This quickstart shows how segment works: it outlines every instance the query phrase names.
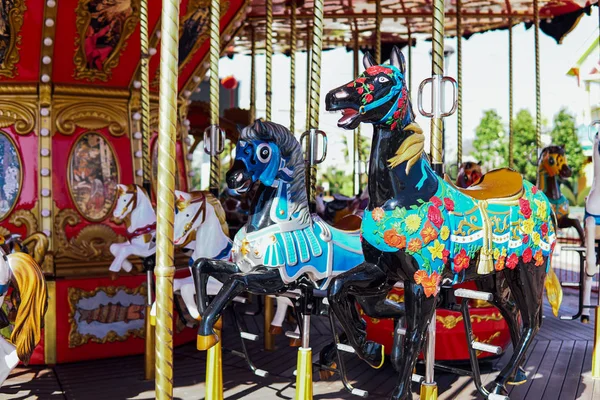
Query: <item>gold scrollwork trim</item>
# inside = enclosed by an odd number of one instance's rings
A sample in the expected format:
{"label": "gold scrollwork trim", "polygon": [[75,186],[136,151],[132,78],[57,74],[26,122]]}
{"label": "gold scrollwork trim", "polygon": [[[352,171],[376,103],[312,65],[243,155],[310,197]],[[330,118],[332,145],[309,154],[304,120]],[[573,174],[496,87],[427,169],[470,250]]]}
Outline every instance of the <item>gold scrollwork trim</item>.
{"label": "gold scrollwork trim", "polygon": [[8,11],[8,21],[4,21],[5,28],[10,29],[10,41],[6,49],[5,55],[2,64],[0,64],[0,76],[12,78],[16,75],[16,66],[20,59],[19,52],[22,38],[20,33],[24,20],[24,15],[27,8],[25,5],[25,0],[15,0],[13,6]]}
{"label": "gold scrollwork trim", "polygon": [[91,334],[82,334],[78,332],[75,317],[77,303],[82,299],[86,299],[94,297],[101,291],[107,294],[111,298],[117,295],[118,291],[123,291],[128,294],[133,295],[140,294],[138,295],[147,296],[146,282],[135,288],[128,288],[124,286],[114,287],[115,286],[99,287],[91,291],[86,291],[82,289],[70,287],[68,290],[68,297],[70,308],[69,317],[69,321],[71,328],[69,336],[69,347],[72,348],[83,345],[91,341],[97,343],[112,343],[118,341],[126,341],[129,337],[144,338],[145,334],[145,329],[143,325],[141,328],[128,330],[124,335],[120,336],[115,331],[109,331],[107,335],[102,338],[99,338]]}
{"label": "gold scrollwork trim", "polygon": [[77,126],[90,130],[98,130],[107,127],[110,133],[115,136],[121,136],[126,133],[128,120],[125,109],[118,108],[108,104],[89,101],[73,103],[62,108],[57,111],[56,124],[57,130],[63,134],[70,135],[74,133]]}
{"label": "gold scrollwork trim", "polygon": [[[459,323],[463,321],[463,317],[459,315],[460,316],[449,315],[445,316],[436,315],[436,321],[441,323],[445,329],[452,329],[456,327]],[[490,314],[481,314],[471,315],[471,322],[494,321],[499,321],[503,319],[500,313],[492,313]]]}
{"label": "gold scrollwork trim", "polygon": [[86,96],[95,97],[100,96],[103,98],[127,99],[130,95],[130,91],[126,89],[100,87],[88,86],[66,85],[54,85],[54,94],[58,96],[66,95],[69,96]]}
{"label": "gold scrollwork trim", "polygon": [[92,82],[98,79],[105,82],[112,76],[112,69],[118,66],[121,53],[126,49],[127,40],[133,32],[139,21],[140,11],[140,0],[131,0],[130,4],[132,11],[131,15],[124,22],[120,37],[118,42],[106,60],[102,63],[102,70],[93,69],[88,67],[87,58],[85,53],[84,38],[91,21],[92,16],[87,7],[92,0],[81,0],[76,10],[76,24],[77,34],[75,37],[75,46],[77,50],[74,57],[75,69],[73,76],[75,79],[82,80],[84,79]]}
{"label": "gold scrollwork trim", "polygon": [[12,224],[18,227],[25,226],[27,235],[32,235],[33,233],[38,231],[38,222],[36,216],[29,210],[22,209],[16,211],[11,214],[9,221]]}
{"label": "gold scrollwork trim", "polygon": [[22,135],[30,134],[34,129],[35,123],[35,105],[21,102],[1,100],[0,103],[0,128],[5,128],[14,125],[15,133]]}
{"label": "gold scrollwork trim", "polygon": [[68,239],[65,231],[67,226],[75,226],[81,222],[81,218],[75,210],[71,209],[63,209],[58,212],[55,219],[54,230],[56,234],[57,242],[55,259],[59,261],[63,259],[85,261],[92,261],[112,260],[113,256],[110,252],[110,245],[114,243],[121,243],[125,241],[125,237],[116,234],[112,229],[105,225],[97,224],[87,226],[82,229],[76,237]]}

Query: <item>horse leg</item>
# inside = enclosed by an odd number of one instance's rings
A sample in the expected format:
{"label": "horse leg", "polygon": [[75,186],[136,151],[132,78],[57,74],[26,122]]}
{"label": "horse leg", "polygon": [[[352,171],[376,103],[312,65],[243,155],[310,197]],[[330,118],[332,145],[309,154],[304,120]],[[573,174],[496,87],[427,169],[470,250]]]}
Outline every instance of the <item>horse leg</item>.
{"label": "horse leg", "polygon": [[586,245],[585,244],[585,239],[584,231],[578,219],[570,218],[567,216],[565,216],[558,221],[558,228],[563,229],[572,227],[576,229],[582,246]]}
{"label": "horse leg", "polygon": [[[411,398],[411,380],[413,371],[417,361],[418,356],[422,349],[425,339],[428,326],[435,310],[437,296],[426,297],[422,286],[410,281],[405,281],[404,287],[405,293],[405,304],[406,332],[402,341],[402,347],[396,345],[392,350],[391,356],[394,367],[399,373],[399,381],[392,394],[392,399],[397,400],[406,400]],[[399,344],[398,334],[395,331],[395,344]]]}
{"label": "horse leg", "polygon": [[526,355],[528,349],[541,326],[542,320],[542,299],[547,265],[550,261],[549,256],[544,265],[537,267],[532,264],[528,264],[520,263],[515,270],[504,269],[504,275],[512,293],[512,296],[520,312],[523,323],[523,332],[517,344],[514,349],[512,357],[496,378],[493,393],[503,395],[508,395],[505,386],[510,379],[516,372],[519,365]]}
{"label": "horse leg", "polygon": [[[366,324],[358,313],[355,303],[357,299],[365,306],[367,315],[371,316],[370,311],[377,315],[393,315],[397,317],[402,311],[398,305],[392,302],[385,302],[386,295],[391,287],[387,280],[387,276],[380,268],[373,264],[365,262],[354,268],[335,277],[332,281],[328,291],[328,300],[331,307],[347,335],[348,341],[354,348],[358,356],[373,367],[379,367],[383,361],[384,350],[382,345],[366,340]],[[362,298],[367,295],[367,299]]]}
{"label": "horse leg", "polygon": [[111,252],[115,257],[109,268],[111,279],[115,280],[118,276],[118,274],[122,267],[123,263],[131,253],[130,246],[132,245],[113,244],[110,248]]}
{"label": "horse leg", "polygon": [[270,333],[272,334],[279,335],[283,333],[282,325],[284,320],[287,313],[288,307],[292,305],[289,298],[277,296],[275,300],[277,304],[276,311],[272,321],[271,322]]}
{"label": "horse leg", "polygon": [[213,328],[216,322],[220,319],[223,309],[237,296],[245,291],[251,292],[255,294],[275,294],[280,292],[286,288],[277,269],[267,269],[264,268],[247,273],[238,273],[231,275],[219,293],[213,300],[203,313],[198,329],[197,346],[199,350],[206,350],[218,342],[219,338],[214,332]]}
{"label": "horse leg", "polygon": [[[585,273],[583,289],[583,305],[590,305],[591,301],[592,280],[594,275],[597,273],[596,254],[596,225],[594,217],[586,217],[585,224],[586,233],[585,237],[586,257],[586,269],[581,273]],[[590,309],[585,307],[582,311],[581,321],[584,323],[589,323],[590,315]]]}
{"label": "horse leg", "polygon": [[[488,292],[494,295],[492,303],[500,312],[508,326],[512,344],[514,350],[517,347],[521,334],[520,326],[518,316],[518,311],[514,304],[510,301],[510,291],[503,276],[499,275],[490,275],[476,281],[476,285],[480,291]],[[525,371],[522,366],[523,359],[516,372],[516,376],[507,383],[511,385],[519,385],[526,382],[527,379]]]}
{"label": "horse leg", "polygon": [[205,258],[200,258],[195,261],[191,269],[197,298],[197,308],[200,314],[203,314],[208,304],[208,293],[207,288],[209,276],[212,276],[222,282],[226,280],[231,275],[239,272],[239,268],[235,264],[220,260],[216,260]]}

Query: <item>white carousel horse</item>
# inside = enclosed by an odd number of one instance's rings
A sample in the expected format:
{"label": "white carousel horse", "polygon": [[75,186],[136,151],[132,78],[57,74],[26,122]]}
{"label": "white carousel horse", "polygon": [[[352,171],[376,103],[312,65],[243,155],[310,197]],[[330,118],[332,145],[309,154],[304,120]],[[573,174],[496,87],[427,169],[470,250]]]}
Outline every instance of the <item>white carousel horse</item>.
{"label": "white carousel horse", "polygon": [[[594,169],[593,182],[585,204],[585,216],[584,220],[585,228],[586,258],[586,264],[583,294],[583,304],[588,305],[591,303],[591,298],[592,282],[594,275],[598,273],[598,268],[596,256],[596,242],[600,237],[600,182],[600,143],[600,136],[597,132],[593,139],[593,154],[592,156]],[[589,322],[590,309],[584,307],[581,318],[582,322]]]}
{"label": "white carousel horse", "polygon": [[118,272],[122,269],[129,273],[132,269],[132,264],[127,259],[129,256],[134,255],[144,258],[153,255],[156,251],[156,245],[154,240],[156,227],[156,215],[148,195],[144,189],[137,185],[127,185],[117,184],[118,197],[113,215],[115,219],[124,220],[127,228],[128,241],[121,243],[115,243],[110,246],[110,250],[115,258],[109,268],[111,278],[116,279]]}
{"label": "white carousel horse", "polygon": [[[20,361],[27,364],[41,337],[41,329],[43,320],[47,307],[47,291],[46,282],[41,269],[32,257],[25,253],[19,252],[7,255],[0,247],[0,305],[4,303],[4,298],[12,282],[14,289],[19,291],[20,299],[10,340],[6,340],[0,335],[0,387],[2,385],[10,373]],[[5,241],[0,237],[0,242]]]}

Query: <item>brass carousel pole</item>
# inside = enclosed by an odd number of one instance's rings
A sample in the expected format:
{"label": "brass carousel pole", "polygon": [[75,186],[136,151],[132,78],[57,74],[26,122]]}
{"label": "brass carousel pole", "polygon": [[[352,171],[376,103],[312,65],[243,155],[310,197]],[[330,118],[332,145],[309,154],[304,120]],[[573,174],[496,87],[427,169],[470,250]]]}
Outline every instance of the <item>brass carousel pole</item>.
{"label": "brass carousel pole", "polygon": [[[266,0],[265,6],[266,8],[266,44],[265,42],[266,59],[266,120],[271,122],[272,114],[272,79],[273,31],[273,23],[272,0]],[[264,326],[265,330],[264,337],[264,349],[271,351],[275,349],[274,336],[270,331],[271,324],[274,314],[274,298],[266,295],[264,298]]]}
{"label": "brass carousel pole", "polygon": [[[319,123],[320,81],[321,67],[323,24],[323,0],[315,0],[314,5],[314,18],[312,39],[311,54],[310,83],[310,110],[309,129],[318,129]],[[309,203],[314,205],[316,193],[316,166],[312,165],[309,171],[309,180],[310,184],[309,191]]]}
{"label": "brass carousel pole", "polygon": [[[307,65],[306,88],[306,100],[307,104],[306,111],[306,116],[305,131],[308,131],[310,128],[310,117],[311,113],[310,108],[311,105],[310,100],[311,74],[311,52],[310,45],[312,38],[313,31],[312,33],[310,22],[307,21],[306,32],[306,43]],[[308,179],[307,181],[307,188],[308,186]],[[308,152],[308,148],[305,150]]]}
{"label": "brass carousel pole", "polygon": [[156,330],[156,398],[160,400],[173,398],[173,277],[175,272],[173,234],[175,176],[176,168],[177,98],[179,17],[179,0],[164,0],[162,3],[161,26],[160,94],[159,109],[157,212],[156,259],[156,299],[157,307]]}
{"label": "brass carousel pole", "polygon": [[250,25],[251,33],[251,64],[250,91],[250,121],[254,121],[256,118],[256,55],[255,30],[255,25],[251,23]]}
{"label": "brass carousel pole", "polygon": [[381,45],[381,31],[382,15],[381,0],[376,0],[376,14],[375,47],[375,60],[377,64],[382,64]]}
{"label": "brass carousel pole", "polygon": [[[210,174],[210,190],[217,197],[220,185],[220,154],[223,150],[224,142],[219,124],[219,89],[219,75],[220,41],[220,0],[211,0],[210,7],[209,35],[210,39],[209,59],[210,69],[210,153],[211,157]],[[223,400],[222,365],[222,349],[221,340],[218,340],[217,344],[207,350],[206,371],[206,393],[205,395],[207,400]],[[217,335],[221,337],[221,330],[215,329]]]}
{"label": "brass carousel pole", "polygon": [[514,134],[513,129],[513,34],[513,21],[511,16],[509,19],[509,29],[508,31],[509,41],[508,45],[509,49],[509,112],[509,150],[508,148],[509,156],[509,168],[514,168],[514,158],[513,153],[514,143],[513,138]]}
{"label": "brass carousel pole", "polygon": [[[354,149],[353,154],[353,192],[355,195],[359,194],[360,188],[360,179],[361,175],[360,164],[360,148],[361,142],[360,124],[354,131],[354,136],[353,145]],[[354,49],[353,47],[353,76],[355,80],[359,74],[359,33],[357,24],[355,19],[354,23],[353,38]]]}
{"label": "brass carousel pole", "polygon": [[462,32],[462,0],[457,0],[456,8],[457,16],[456,24],[457,34],[457,71],[458,91],[457,98],[458,96],[457,115],[457,163],[459,167],[462,163],[463,147],[463,136],[462,105]]}
{"label": "brass carousel pole", "polygon": [[295,84],[296,66],[297,34],[297,7],[296,0],[291,0],[291,12],[290,53],[290,130],[294,135],[295,131],[295,92],[296,88]]}
{"label": "brass carousel pole", "polygon": [[[142,0],[140,4],[140,27],[141,49],[140,71],[141,75],[141,115],[143,182],[143,186],[149,196],[151,191],[150,168],[151,170],[149,149],[150,133],[150,103],[149,80],[149,43],[148,34],[149,30],[148,25],[148,0]],[[155,331],[150,319],[150,312],[152,304],[152,269],[148,267],[146,271],[147,277],[147,301],[145,315],[145,332],[144,375],[144,380],[153,380],[155,376]]]}
{"label": "brass carousel pole", "polygon": [[[412,84],[413,80],[412,77],[412,35],[410,27],[409,26],[408,37],[409,42],[408,51],[408,73],[409,79],[408,83],[409,87],[409,97],[413,87]],[[408,24],[408,18],[407,20],[407,26]]]}
{"label": "brass carousel pole", "polygon": [[535,69],[536,91],[536,143],[537,151],[536,155],[539,155],[542,146],[541,141],[541,93],[540,70],[540,60],[539,37],[539,7],[538,0],[533,0],[534,25],[535,27],[534,33],[535,47]]}

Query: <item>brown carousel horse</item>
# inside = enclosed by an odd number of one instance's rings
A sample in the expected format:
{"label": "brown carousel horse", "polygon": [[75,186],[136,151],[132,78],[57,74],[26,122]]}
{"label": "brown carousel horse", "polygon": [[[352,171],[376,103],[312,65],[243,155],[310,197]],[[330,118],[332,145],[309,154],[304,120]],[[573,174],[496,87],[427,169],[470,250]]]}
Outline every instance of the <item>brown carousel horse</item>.
{"label": "brown carousel horse", "polygon": [[461,188],[467,188],[472,185],[480,179],[483,175],[481,167],[481,162],[477,163],[468,161],[470,162],[464,162],[460,165],[457,176],[456,181],[456,185]]}
{"label": "brown carousel horse", "polygon": [[564,147],[552,145],[544,148],[540,155],[538,165],[537,184],[538,188],[546,194],[558,221],[558,229],[574,227],[577,232],[582,245],[584,245],[584,233],[579,219],[569,217],[569,203],[566,197],[562,193],[560,187],[560,180],[571,177],[572,171],[568,165]]}

